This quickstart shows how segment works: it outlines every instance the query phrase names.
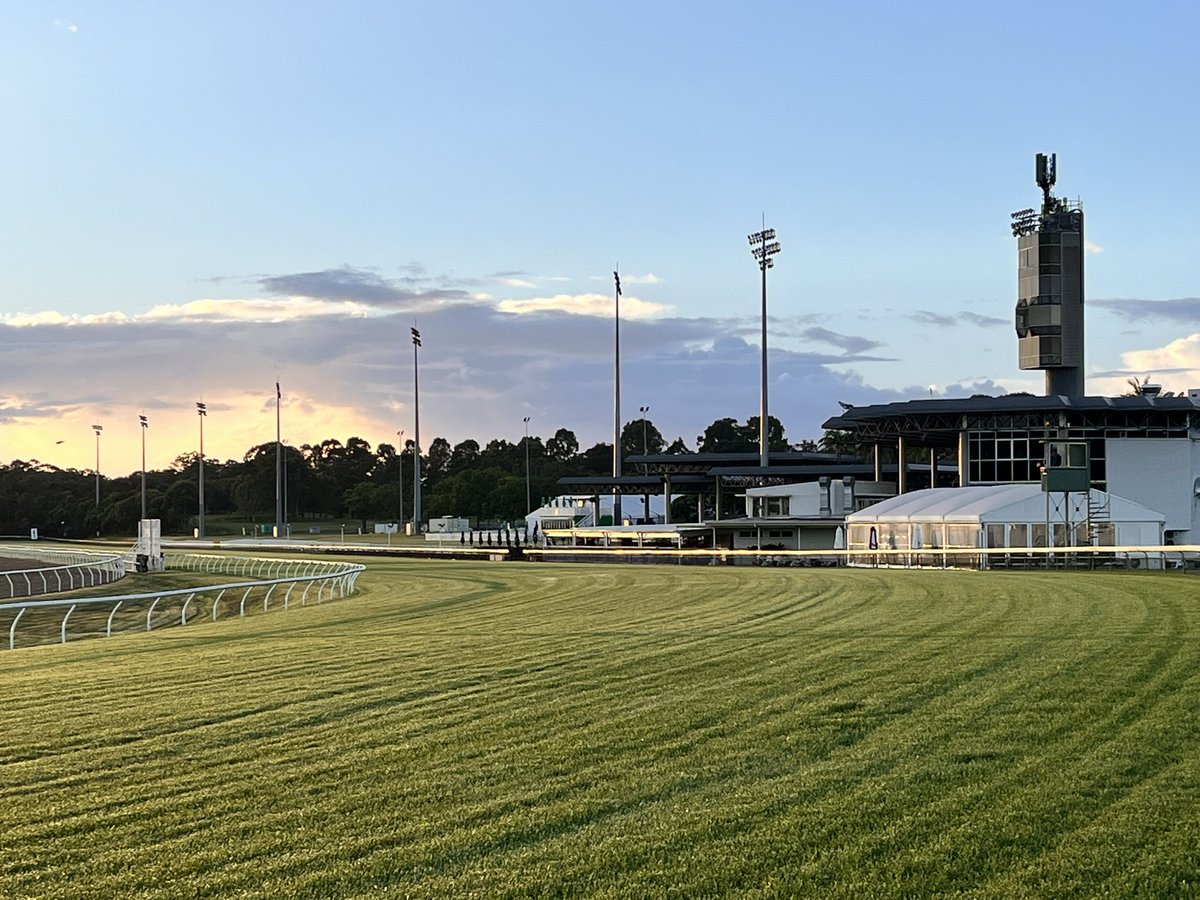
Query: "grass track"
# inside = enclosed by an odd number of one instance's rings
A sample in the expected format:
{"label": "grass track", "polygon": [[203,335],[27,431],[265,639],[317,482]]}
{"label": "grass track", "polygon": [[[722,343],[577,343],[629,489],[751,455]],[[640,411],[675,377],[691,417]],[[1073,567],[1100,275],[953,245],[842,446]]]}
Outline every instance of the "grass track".
{"label": "grass track", "polygon": [[0,836],[0,897],[303,896],[741,895],[746,896],[1198,896],[1200,879],[1200,603],[1193,578],[1148,574],[928,572],[491,564],[372,560],[354,598],[250,618],[0,654]]}

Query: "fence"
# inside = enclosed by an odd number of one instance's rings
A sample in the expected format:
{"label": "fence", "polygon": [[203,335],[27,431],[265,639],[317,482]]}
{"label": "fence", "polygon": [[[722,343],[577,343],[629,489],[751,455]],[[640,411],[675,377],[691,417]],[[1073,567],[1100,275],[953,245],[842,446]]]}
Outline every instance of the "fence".
{"label": "fence", "polygon": [[974,548],[923,550],[861,549],[847,550],[749,550],[579,546],[525,549],[524,558],[535,561],[609,562],[708,565],[811,566],[842,566],[892,568],[1058,569],[1164,569],[1200,572],[1200,545],[1175,546],[1093,546],[1034,548]]}
{"label": "fence", "polygon": [[186,625],[201,615],[216,620],[223,609],[221,600],[231,597],[225,609],[237,608],[238,616],[244,616],[253,593],[261,595],[262,610],[267,612],[271,600],[279,587],[284,610],[289,607],[292,595],[300,587],[299,605],[305,605],[315,587],[315,603],[346,596],[354,590],[357,577],[366,569],[362,564],[334,561],[261,558],[192,554],[171,554],[166,557],[166,569],[248,577],[253,579],[169,590],[122,595],[0,602],[0,622],[7,613],[16,613],[8,624],[8,649],[15,649],[18,626],[27,612],[40,621],[26,629],[30,645],[56,641],[66,643],[73,614],[78,610],[76,637],[110,635],[117,631],[143,630],[170,624]]}
{"label": "fence", "polygon": [[0,545],[0,557],[10,563],[41,562],[47,565],[0,570],[0,599],[32,596],[96,586],[113,582],[125,576],[125,565],[122,556],[116,553],[47,548],[27,544],[18,546]]}

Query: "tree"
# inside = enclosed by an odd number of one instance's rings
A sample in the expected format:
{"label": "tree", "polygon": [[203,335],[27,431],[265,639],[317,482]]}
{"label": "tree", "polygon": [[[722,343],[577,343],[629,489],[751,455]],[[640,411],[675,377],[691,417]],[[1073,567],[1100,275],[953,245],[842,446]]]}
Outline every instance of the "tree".
{"label": "tree", "polygon": [[477,441],[469,439],[461,442],[453,447],[449,461],[448,470],[449,474],[457,474],[479,463],[480,457],[480,447]]}
{"label": "tree", "polygon": [[660,431],[648,420],[636,419],[629,422],[623,427],[621,435],[622,457],[626,457],[635,455],[656,454],[661,454],[666,445],[665,441]]}
{"label": "tree", "polygon": [[547,440],[545,448],[549,457],[559,462],[568,462],[579,452],[579,444],[575,434],[566,428],[560,428],[555,433],[553,437]]}
{"label": "tree", "polygon": [[675,439],[666,449],[665,453],[668,455],[682,455],[692,453],[681,436]]}
{"label": "tree", "polygon": [[858,457],[858,448],[852,433],[844,430],[827,429],[817,444],[820,451]]}
{"label": "tree", "polygon": [[448,473],[452,455],[451,445],[444,437],[435,437],[429,446],[425,461],[422,467],[422,475],[427,485],[432,486]]}
{"label": "tree", "polygon": [[591,475],[611,475],[613,466],[613,450],[611,445],[601,441],[582,453],[583,470],[580,474]]}
{"label": "tree", "polygon": [[716,420],[706,428],[703,434],[697,437],[697,450],[701,453],[717,453],[750,452],[756,449],[756,441],[748,438],[746,430],[731,416]]}
{"label": "tree", "polygon": [[[768,414],[768,451],[781,452],[791,449],[786,437],[782,423],[775,417]],[[752,441],[754,449],[759,449],[760,433],[760,416],[753,416],[748,419],[744,428],[744,433]]]}
{"label": "tree", "polygon": [[372,481],[363,481],[349,488],[342,499],[348,515],[359,520],[363,533],[367,531],[367,522],[368,518],[390,519],[390,514],[394,507],[394,495],[385,485],[377,484]]}

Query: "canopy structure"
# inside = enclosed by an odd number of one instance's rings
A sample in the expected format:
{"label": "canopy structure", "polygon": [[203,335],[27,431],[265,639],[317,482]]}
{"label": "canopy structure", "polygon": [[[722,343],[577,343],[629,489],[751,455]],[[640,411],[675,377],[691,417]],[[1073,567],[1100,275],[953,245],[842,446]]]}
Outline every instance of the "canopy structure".
{"label": "canopy structure", "polygon": [[847,549],[943,549],[986,547],[1046,547],[1049,532],[1053,546],[1112,545],[1157,545],[1163,542],[1164,515],[1127,499],[1099,491],[1064,494],[1043,492],[1040,485],[1027,483],[918,490],[881,501],[847,517]]}

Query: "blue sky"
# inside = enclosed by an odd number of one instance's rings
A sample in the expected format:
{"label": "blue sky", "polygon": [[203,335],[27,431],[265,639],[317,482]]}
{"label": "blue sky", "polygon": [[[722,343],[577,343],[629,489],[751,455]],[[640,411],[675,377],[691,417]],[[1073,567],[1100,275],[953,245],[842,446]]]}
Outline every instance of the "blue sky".
{"label": "blue sky", "polygon": [[840,399],[855,403],[1041,388],[1040,374],[1019,371],[1011,322],[1017,276],[1007,213],[1037,203],[1033,154],[1058,153],[1060,195],[1082,199],[1087,215],[1088,391],[1119,393],[1129,376],[1152,376],[1171,391],[1200,385],[1200,216],[1195,51],[1200,15],[1196,4],[1070,3],[1031,8],[960,4],[430,3],[31,3],[7,4],[0,33],[0,198],[0,459],[29,458],[80,468],[93,466],[92,421],[105,424],[104,469],[118,474],[138,468],[138,412],[151,416],[148,463],[155,468],[196,447],[194,400],[210,404],[205,450],[227,457],[274,437],[274,380],[285,385],[284,436],[296,443],[358,434],[376,444],[412,427],[411,324],[423,330],[421,438],[519,438],[526,414],[536,435],[571,427],[585,445],[612,437],[612,268],[623,271],[623,409],[630,420],[643,404],[665,435],[692,441],[714,417],[758,414],[758,273],[744,238],[766,218],[784,245],[770,279],[772,408],[793,440],[815,436]]}

